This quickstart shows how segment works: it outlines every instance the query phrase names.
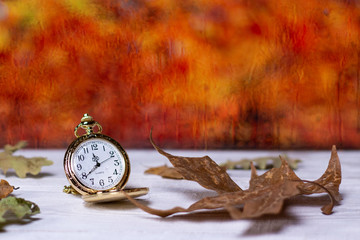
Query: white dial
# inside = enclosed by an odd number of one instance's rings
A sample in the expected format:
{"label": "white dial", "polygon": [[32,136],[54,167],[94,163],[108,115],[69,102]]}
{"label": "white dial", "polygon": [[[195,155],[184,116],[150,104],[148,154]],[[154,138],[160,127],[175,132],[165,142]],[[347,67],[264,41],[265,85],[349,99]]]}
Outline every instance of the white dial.
{"label": "white dial", "polygon": [[122,179],[125,172],[125,159],[119,150],[109,141],[102,139],[89,139],[78,145],[74,152],[71,163],[75,175],[79,182],[89,188],[97,190],[107,190],[117,185]]}

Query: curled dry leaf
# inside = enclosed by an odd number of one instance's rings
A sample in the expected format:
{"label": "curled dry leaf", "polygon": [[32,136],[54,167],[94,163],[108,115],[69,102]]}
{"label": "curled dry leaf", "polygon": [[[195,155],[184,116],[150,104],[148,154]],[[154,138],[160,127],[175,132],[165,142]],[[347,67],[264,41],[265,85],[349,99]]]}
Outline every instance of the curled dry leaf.
{"label": "curled dry leaf", "polygon": [[[276,214],[280,212],[282,208],[284,199],[300,194],[298,187],[303,182],[296,181],[300,179],[292,173],[286,162],[285,161],[280,169],[273,169],[263,175],[259,176],[254,172],[250,181],[250,188],[244,191],[230,192],[220,194],[214,197],[207,197],[196,202],[186,209],[179,207],[167,210],[158,210],[147,207],[145,207],[134,200],[131,200],[135,205],[152,214],[164,217],[180,212],[190,212],[202,209],[214,209],[223,208],[229,211],[232,217],[236,219],[243,218],[251,218],[260,216],[264,214]],[[242,206],[242,211],[237,208],[238,205]]]}
{"label": "curled dry leaf", "polygon": [[[225,168],[228,169],[241,169],[246,170],[250,169],[250,163],[253,162],[257,168],[262,170],[269,169],[274,168],[272,167],[279,168],[281,165],[281,161],[278,157],[268,156],[266,157],[260,157],[249,159],[242,159],[237,161],[233,161],[229,160],[224,163],[220,164],[220,166]],[[302,161],[298,159],[293,159],[287,156],[288,155],[283,155],[283,157],[287,162],[292,169],[298,169],[298,164]]]}
{"label": "curled dry leaf", "polygon": [[0,167],[6,176],[6,174],[9,169],[14,169],[18,177],[25,178],[27,173],[31,174],[36,175],[41,171],[41,166],[48,166],[53,164],[53,162],[45,158],[41,157],[37,157],[27,158],[23,156],[13,156],[13,153],[27,145],[25,141],[22,141],[13,146],[6,145],[3,152],[0,152]]}
{"label": "curled dry leaf", "polygon": [[162,176],[163,178],[178,179],[184,179],[184,178],[176,169],[172,167],[168,167],[167,165],[162,165],[164,166],[154,167],[150,168],[145,171],[144,173],[148,174],[152,174]]}
{"label": "curled dry leaf", "polygon": [[[167,157],[182,176],[186,179],[198,182],[203,187],[216,191],[219,195],[212,197],[206,197],[196,202],[187,208],[177,207],[167,210],[160,210],[151,208],[142,204],[128,196],[126,197],[137,206],[148,213],[164,217],[181,212],[189,212],[206,209],[217,209],[222,208],[227,210],[233,219],[237,219],[258,217],[267,214],[278,214],[282,209],[284,200],[291,197],[303,194],[309,194],[323,192],[327,192],[331,199],[331,203],[321,208],[324,214],[331,214],[334,203],[333,195],[340,196],[338,191],[338,185],[341,181],[341,172],[339,160],[336,153],[336,149],[334,146],[329,166],[324,175],[314,182],[302,180],[298,177],[283,158],[280,158],[281,162],[280,168],[273,168],[258,177],[255,167],[251,163],[251,176],[249,189],[243,190],[233,182],[226,172],[207,156],[202,158],[177,157],[165,152],[154,144],[150,136],[151,142],[156,150],[161,154]],[[328,190],[324,185],[330,187],[337,184],[337,186]]]}
{"label": "curled dry leaf", "polygon": [[9,184],[6,180],[1,179],[0,184],[0,199],[7,197],[14,189],[14,187]]}

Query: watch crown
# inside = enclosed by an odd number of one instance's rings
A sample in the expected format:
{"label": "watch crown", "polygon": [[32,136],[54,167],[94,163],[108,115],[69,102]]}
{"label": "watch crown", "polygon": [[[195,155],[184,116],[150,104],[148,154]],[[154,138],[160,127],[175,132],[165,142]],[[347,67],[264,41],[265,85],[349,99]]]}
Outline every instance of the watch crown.
{"label": "watch crown", "polygon": [[83,117],[81,119],[81,123],[85,124],[89,124],[90,122],[90,124],[94,122],[93,118],[89,115],[86,113],[85,113]]}

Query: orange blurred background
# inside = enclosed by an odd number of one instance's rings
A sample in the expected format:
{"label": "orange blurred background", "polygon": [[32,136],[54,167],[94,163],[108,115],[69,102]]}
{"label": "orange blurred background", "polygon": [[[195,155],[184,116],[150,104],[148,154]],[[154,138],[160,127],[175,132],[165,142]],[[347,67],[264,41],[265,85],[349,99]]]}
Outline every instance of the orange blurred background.
{"label": "orange blurred background", "polygon": [[74,139],[73,130],[84,113],[88,113],[103,126],[104,132],[119,141],[126,148],[150,148],[148,136],[152,126],[154,138],[159,145],[169,148],[222,149],[233,148],[300,149],[304,148],[329,149],[333,143],[342,148],[360,148],[360,6],[357,1],[333,0],[322,1],[206,0],[191,1],[147,0],[9,0],[0,2],[0,110],[1,146],[24,139],[28,141],[31,147],[64,148]]}

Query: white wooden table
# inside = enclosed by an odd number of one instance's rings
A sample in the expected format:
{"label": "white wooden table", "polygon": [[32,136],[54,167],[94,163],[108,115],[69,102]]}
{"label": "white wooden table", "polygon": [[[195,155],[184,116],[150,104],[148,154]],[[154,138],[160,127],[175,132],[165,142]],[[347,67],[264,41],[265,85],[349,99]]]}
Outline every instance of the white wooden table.
{"label": "white wooden table", "polygon": [[[53,166],[44,167],[40,176],[30,176],[24,179],[17,178],[12,172],[8,176],[0,175],[14,185],[20,187],[13,195],[38,203],[41,213],[27,220],[1,225],[0,232],[0,239],[27,239],[60,239],[64,240],[75,239],[164,239],[168,240],[185,239],[307,239],[350,239],[360,239],[360,151],[339,151],[343,178],[340,188],[343,198],[341,205],[336,206],[332,215],[326,216],[321,213],[320,207],[329,200],[327,195],[318,195],[314,197],[300,197],[288,201],[284,213],[278,216],[269,216],[251,220],[232,220],[225,211],[203,212],[192,214],[179,214],[166,218],[162,218],[148,214],[137,208],[127,201],[103,204],[92,204],[86,203],[79,197],[62,193],[63,186],[68,184],[63,171],[63,156],[66,150],[21,150],[17,154],[29,157],[34,156],[44,156],[55,162]],[[167,159],[153,150],[127,150],[132,166],[132,170],[128,187],[150,187],[149,194],[140,198],[143,203],[155,208],[166,209],[176,206],[188,207],[192,203],[206,196],[213,196],[213,192],[204,189],[196,183],[184,180],[169,180],[153,175],[144,175],[144,170],[149,167],[169,164]],[[327,166],[330,155],[330,149],[326,151],[292,151],[286,152],[291,157],[303,159],[295,173],[302,179],[314,180],[321,176]],[[175,155],[192,156],[202,156],[206,154],[219,163],[223,162],[229,159],[236,160],[245,157],[249,158],[258,156],[277,155],[283,152],[259,151],[184,151],[174,150],[169,152]],[[247,189],[251,171],[233,170],[228,173],[243,189]]]}

